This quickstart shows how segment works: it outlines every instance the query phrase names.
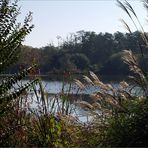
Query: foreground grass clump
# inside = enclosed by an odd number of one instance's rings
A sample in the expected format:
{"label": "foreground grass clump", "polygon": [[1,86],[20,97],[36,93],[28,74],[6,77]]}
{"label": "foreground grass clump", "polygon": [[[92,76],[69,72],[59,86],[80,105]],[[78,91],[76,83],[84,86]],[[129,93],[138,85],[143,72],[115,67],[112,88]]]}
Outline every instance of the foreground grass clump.
{"label": "foreground grass clump", "polygon": [[[10,128],[12,127],[12,133],[10,129],[9,128],[9,133],[5,133],[7,132],[5,131],[2,132],[5,134],[1,135],[1,138],[0,145],[4,147],[16,146],[21,147],[29,147],[36,146],[41,147],[39,146],[50,147],[67,147],[69,142],[71,141],[69,137],[68,142],[66,138],[70,136],[67,134],[66,133],[67,130],[63,123],[57,119],[52,115],[46,115],[38,117],[31,115],[24,115],[26,116],[21,115],[22,121],[21,119],[21,123],[16,123],[13,120],[13,124],[15,125],[12,126],[12,123],[7,121],[3,121],[3,124],[8,124],[6,125]],[[15,121],[16,119],[20,121],[18,116],[10,116],[13,117]],[[12,121],[12,117],[11,119],[9,115],[7,118],[8,119]],[[23,112],[20,114],[24,114]]]}
{"label": "foreground grass clump", "polygon": [[51,114],[52,115],[44,115],[37,118],[35,117],[31,119],[28,125],[28,131],[27,135],[28,137],[27,146],[36,146],[41,147],[39,146],[50,147],[67,147],[70,141],[70,137],[69,140],[69,142],[65,139],[70,136],[67,134],[66,133],[66,129],[63,122],[56,118]]}
{"label": "foreground grass clump", "polygon": [[134,146],[139,147],[144,146],[148,146],[148,140],[147,142],[148,132],[148,101],[147,99],[141,100],[136,99],[136,100],[130,102],[126,104],[127,112],[128,113],[122,113],[109,119],[108,124],[109,124],[108,128],[109,129],[105,131],[104,136],[105,134],[102,144],[102,146],[115,146],[113,147],[120,146],[125,146],[129,147]]}

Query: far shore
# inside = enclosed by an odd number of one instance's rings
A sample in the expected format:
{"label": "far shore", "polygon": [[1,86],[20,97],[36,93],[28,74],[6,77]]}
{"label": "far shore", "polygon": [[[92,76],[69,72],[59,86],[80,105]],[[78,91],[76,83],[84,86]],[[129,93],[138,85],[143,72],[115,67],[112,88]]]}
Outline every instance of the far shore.
{"label": "far shore", "polygon": [[[47,74],[33,75],[29,75],[25,77],[25,80],[29,80],[28,79],[37,77],[43,79],[41,80],[54,81],[61,81],[71,79],[82,79],[84,75],[85,75],[89,76],[88,72],[82,73],[84,72],[76,73],[72,73],[67,75],[67,74],[57,72],[53,73],[55,72],[52,72]],[[116,81],[118,82],[124,80],[128,80],[128,76],[126,75],[99,75],[98,73],[98,76],[100,79],[101,80],[104,82],[112,81]],[[0,74],[0,78],[10,77],[16,74]]]}

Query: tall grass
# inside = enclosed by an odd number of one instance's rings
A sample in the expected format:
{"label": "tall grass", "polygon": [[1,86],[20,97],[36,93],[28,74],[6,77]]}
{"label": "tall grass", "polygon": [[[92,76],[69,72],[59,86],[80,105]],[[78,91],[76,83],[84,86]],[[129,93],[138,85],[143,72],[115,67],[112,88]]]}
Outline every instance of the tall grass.
{"label": "tall grass", "polygon": [[[123,51],[123,62],[128,64],[130,71],[134,74],[131,76],[129,76],[129,82],[124,81],[120,82],[118,88],[114,88],[114,86],[110,84],[106,84],[101,81],[93,72],[90,72],[90,77],[84,76],[86,82],[91,85],[95,85],[99,87],[98,91],[97,91],[91,95],[93,101],[92,105],[84,101],[80,103],[84,108],[89,108],[89,112],[94,116],[94,120],[92,124],[94,130],[101,131],[101,134],[98,134],[99,136],[98,140],[94,139],[98,146],[104,147],[105,146],[109,147],[128,146],[128,147],[133,146],[148,146],[147,138],[148,136],[148,119],[147,121],[148,115],[148,75],[147,71],[145,71],[140,67],[137,59],[130,49]],[[144,56],[143,48],[141,47],[148,45],[147,35],[138,18],[137,15],[131,5],[127,1],[123,2],[117,1],[120,7],[126,12],[136,28],[138,30],[141,32],[141,37],[143,40],[143,46],[139,42],[139,49],[141,52],[141,58],[145,57]],[[122,20],[127,30],[131,33],[131,29],[124,20]],[[144,1],[144,4],[147,10],[148,1]],[[136,23],[133,17],[135,17],[138,23]]]}

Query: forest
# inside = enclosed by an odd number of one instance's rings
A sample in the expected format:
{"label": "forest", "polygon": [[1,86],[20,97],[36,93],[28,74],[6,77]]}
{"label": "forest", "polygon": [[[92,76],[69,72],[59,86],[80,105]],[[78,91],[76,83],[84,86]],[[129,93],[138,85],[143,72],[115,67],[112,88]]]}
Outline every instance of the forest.
{"label": "forest", "polygon": [[[87,73],[88,71],[92,71],[101,75],[116,76],[127,76],[130,72],[128,67],[123,61],[121,57],[123,56],[123,50],[128,49],[132,50],[132,51],[136,56],[139,60],[140,65],[146,70],[148,66],[148,53],[147,46],[145,46],[143,41],[141,37],[141,33],[137,31],[132,33],[125,33],[117,32],[113,34],[107,33],[101,33],[97,34],[94,32],[83,31],[79,31],[76,33],[71,33],[67,38],[67,40],[63,40],[58,46],[50,45],[40,48],[35,48],[28,46],[21,46],[20,58],[19,58],[17,63],[10,68],[9,69],[8,73],[14,73],[18,71],[22,67],[26,67],[34,63],[38,64],[40,69],[40,74],[61,73],[65,71],[69,71],[72,73]],[[144,54],[144,59],[139,57]]]}

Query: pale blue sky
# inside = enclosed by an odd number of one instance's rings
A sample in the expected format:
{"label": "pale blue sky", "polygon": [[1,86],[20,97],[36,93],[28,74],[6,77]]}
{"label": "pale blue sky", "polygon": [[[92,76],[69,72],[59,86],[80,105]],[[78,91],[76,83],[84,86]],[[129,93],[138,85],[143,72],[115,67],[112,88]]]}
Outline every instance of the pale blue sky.
{"label": "pale blue sky", "polygon": [[[24,44],[29,45],[35,47],[40,47],[45,46],[50,43],[57,45],[57,36],[62,36],[60,37],[65,38],[70,33],[74,33],[81,30],[90,31],[95,31],[96,33],[103,32],[108,32],[113,33],[117,31],[125,32],[126,31],[122,24],[119,20],[121,18],[125,19],[134,31],[134,28],[131,22],[128,18],[126,13],[117,6],[117,2],[114,0],[97,0],[93,1],[89,0],[85,1],[85,0],[80,1],[76,0],[74,1],[54,0],[56,1],[48,0],[20,0],[19,4],[21,7],[21,13],[20,18],[22,19],[29,11],[33,11],[33,23],[35,27],[28,37],[26,37]],[[137,13],[146,31],[148,31],[146,24],[146,12],[142,5],[142,3],[138,0],[133,0],[128,2],[130,2]]]}

